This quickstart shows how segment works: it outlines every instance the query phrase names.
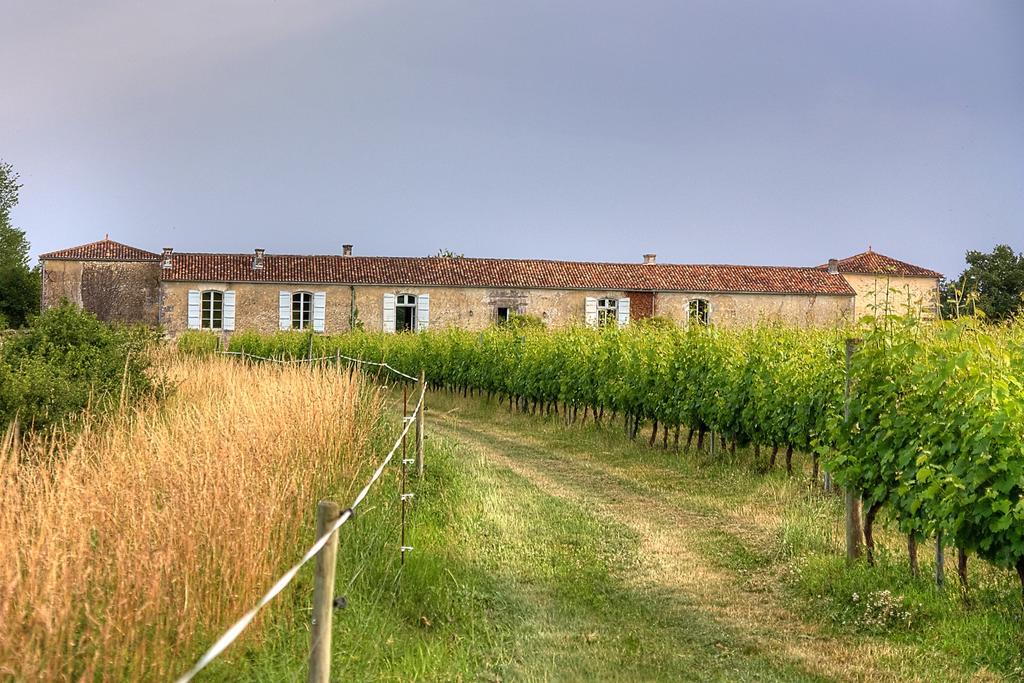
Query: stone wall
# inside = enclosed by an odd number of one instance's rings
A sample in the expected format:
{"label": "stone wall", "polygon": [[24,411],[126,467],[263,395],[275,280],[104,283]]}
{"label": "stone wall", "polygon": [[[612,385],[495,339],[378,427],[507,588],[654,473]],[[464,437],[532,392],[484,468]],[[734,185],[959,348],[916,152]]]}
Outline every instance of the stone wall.
{"label": "stone wall", "polygon": [[164,284],[161,321],[168,333],[174,336],[187,329],[187,290],[232,290],[236,292],[236,330],[278,331],[279,291],[322,291],[326,293],[325,331],[329,333],[349,330],[354,305],[357,322],[370,332],[383,329],[383,297],[384,293],[420,295],[430,293],[430,324],[433,329],[455,326],[473,330],[483,329],[495,321],[498,307],[507,307],[516,312],[539,317],[551,328],[584,323],[585,298],[602,298],[635,297],[643,310],[652,305],[654,313],[685,325],[688,301],[693,298],[707,298],[711,303],[711,319],[714,324],[730,327],[753,325],[760,321],[775,321],[798,326],[822,326],[852,319],[853,299],[847,296],[720,294],[645,293],[614,291],[550,290],[535,289],[523,290],[471,288],[324,285],[305,287],[270,284],[219,284],[173,282]]}
{"label": "stone wall", "polygon": [[95,314],[99,319],[110,322],[141,323],[155,326],[158,321],[160,290],[160,264],[152,262],[81,261],[43,260],[42,305],[44,310],[67,300]]}
{"label": "stone wall", "polygon": [[[266,333],[278,330],[278,294],[281,287],[269,284],[233,284],[164,282],[160,316],[161,325],[169,335],[175,336],[188,329],[188,291],[193,289],[203,291],[213,290],[218,291],[232,290],[236,292],[236,304],[235,308],[236,330],[249,330]],[[343,288],[337,286],[317,287],[316,291],[328,291],[327,309],[328,321],[332,324],[337,311]]]}
{"label": "stone wall", "polygon": [[541,290],[524,290],[468,288],[321,285],[305,287],[289,285],[236,283],[228,284],[165,282],[161,318],[162,323],[169,334],[175,335],[187,329],[187,294],[189,290],[232,290],[236,292],[236,330],[278,331],[278,305],[280,291],[326,292],[325,332],[348,331],[354,304],[357,323],[370,332],[383,330],[383,295],[387,293],[420,295],[426,293],[430,294],[430,325],[435,328],[457,326],[467,329],[483,329],[495,321],[498,307],[509,308],[518,313],[537,316],[550,326],[557,327],[584,322],[585,298],[589,296],[619,298],[627,296],[626,292]]}
{"label": "stone wall", "polygon": [[888,310],[898,314],[904,314],[908,312],[920,313],[924,318],[933,318],[937,315],[938,305],[938,282],[935,278],[912,277],[899,277],[880,275],[857,275],[844,273],[843,276],[856,292],[856,318],[882,311],[888,306]]}
{"label": "stone wall", "polygon": [[655,298],[655,315],[670,319],[681,325],[686,325],[688,317],[689,302],[694,299],[706,299],[710,305],[709,321],[714,325],[724,327],[745,327],[755,325],[760,322],[775,322],[797,327],[815,327],[836,325],[852,320],[854,304],[851,296],[780,294],[658,293]]}
{"label": "stone wall", "polygon": [[81,293],[81,285],[83,262],[75,261],[42,261],[42,306],[43,310],[54,307],[65,299],[79,306],[82,306]]}

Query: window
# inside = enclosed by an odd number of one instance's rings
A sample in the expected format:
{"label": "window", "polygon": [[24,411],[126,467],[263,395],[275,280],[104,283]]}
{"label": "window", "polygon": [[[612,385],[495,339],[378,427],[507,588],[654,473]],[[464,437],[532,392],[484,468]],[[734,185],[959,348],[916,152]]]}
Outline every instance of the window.
{"label": "window", "polygon": [[511,316],[511,309],[507,307],[497,307],[496,312],[496,322],[499,324],[503,324],[509,321]]}
{"label": "window", "polygon": [[617,326],[618,322],[618,300],[610,298],[598,299],[597,305],[598,317],[598,327]]}
{"label": "window", "polygon": [[705,326],[709,325],[710,317],[710,304],[708,300],[704,299],[694,299],[689,301],[688,306],[688,322]]}
{"label": "window", "polygon": [[292,329],[302,330],[309,329],[312,325],[313,294],[309,292],[295,292],[292,296]]}
{"label": "window", "polygon": [[396,331],[414,331],[416,328],[416,296],[408,294],[401,294],[397,296],[396,309]]}
{"label": "window", "polygon": [[201,295],[201,329],[219,330],[223,328],[223,293],[219,291],[204,291]]}

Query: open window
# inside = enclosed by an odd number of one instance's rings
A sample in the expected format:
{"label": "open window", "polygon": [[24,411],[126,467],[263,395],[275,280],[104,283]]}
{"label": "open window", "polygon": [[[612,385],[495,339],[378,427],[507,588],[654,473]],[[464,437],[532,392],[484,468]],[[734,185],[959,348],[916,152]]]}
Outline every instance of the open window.
{"label": "open window", "polygon": [[511,318],[513,314],[513,310],[508,307],[497,307],[496,309],[495,322],[500,325],[507,323]]}
{"label": "open window", "polygon": [[688,323],[695,324],[706,326],[710,324],[710,302],[706,299],[693,299],[688,302]]}
{"label": "open window", "polygon": [[599,327],[614,327],[618,325],[618,300],[613,298],[602,298],[597,300],[597,321]]}
{"label": "open window", "polygon": [[224,298],[222,291],[209,290],[201,292],[201,308],[200,325],[201,329],[215,330],[219,330],[223,329]]}
{"label": "open window", "polygon": [[397,294],[386,291],[383,295],[383,307],[382,328],[384,332],[389,333],[405,331],[424,331],[428,329],[430,322],[430,293],[422,293],[417,295],[409,294]]}
{"label": "open window", "polygon": [[291,322],[291,328],[298,330],[305,330],[312,328],[313,298],[313,294],[310,292],[301,291],[292,293]]}
{"label": "open window", "polygon": [[397,296],[395,312],[395,323],[396,331],[414,331],[417,329],[416,324],[416,296],[409,294],[401,294]]}

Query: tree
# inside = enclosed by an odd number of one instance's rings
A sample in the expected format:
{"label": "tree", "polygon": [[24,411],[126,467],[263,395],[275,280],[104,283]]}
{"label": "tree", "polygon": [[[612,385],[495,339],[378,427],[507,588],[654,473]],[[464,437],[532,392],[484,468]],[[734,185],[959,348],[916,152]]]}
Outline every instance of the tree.
{"label": "tree", "polygon": [[29,269],[29,244],[24,232],[11,225],[11,210],[18,204],[19,177],[11,165],[0,161],[0,327],[21,327],[25,325],[30,314],[38,311],[40,303],[40,269]]}
{"label": "tree", "polygon": [[945,283],[943,294],[945,313],[956,318],[957,307],[962,315],[966,303],[969,311],[972,303],[991,320],[1003,320],[1024,311],[1024,253],[1015,254],[1009,245],[998,245],[989,253],[972,250],[966,253],[967,268],[956,281]]}

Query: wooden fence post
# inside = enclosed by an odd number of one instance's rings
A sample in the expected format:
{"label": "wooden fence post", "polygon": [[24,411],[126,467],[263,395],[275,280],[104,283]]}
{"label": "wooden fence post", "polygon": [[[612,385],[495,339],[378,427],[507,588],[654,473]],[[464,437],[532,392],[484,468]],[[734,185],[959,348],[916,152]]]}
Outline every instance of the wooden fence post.
{"label": "wooden fence post", "polygon": [[[308,675],[308,683],[329,683],[331,646],[332,619],[338,538],[336,531],[316,556],[315,566],[310,649]],[[332,501],[321,501],[317,506],[316,538],[320,538],[340,516],[340,506]]]}
{"label": "wooden fence post", "polygon": [[[859,493],[847,486],[845,493],[845,514],[847,561],[851,563],[860,557],[863,538],[861,515],[861,502]],[[851,363],[853,354],[860,340],[848,338],[845,345],[846,359],[846,371],[844,395],[844,421],[849,422],[851,383]]]}
{"label": "wooden fence post", "polygon": [[845,507],[847,560],[852,563],[860,557],[863,534],[861,522],[861,500],[852,489],[848,488],[845,491]]}
{"label": "wooden fence post", "polygon": [[944,556],[943,533],[941,530],[936,533],[935,566],[935,578],[936,586],[940,588],[944,587]]}
{"label": "wooden fence post", "polygon": [[422,477],[424,472],[424,427],[425,423],[424,418],[426,397],[425,392],[425,371],[421,369],[419,376],[419,381],[423,397],[423,401],[420,405],[416,418],[416,433],[415,437],[416,445],[416,469],[418,477]]}

